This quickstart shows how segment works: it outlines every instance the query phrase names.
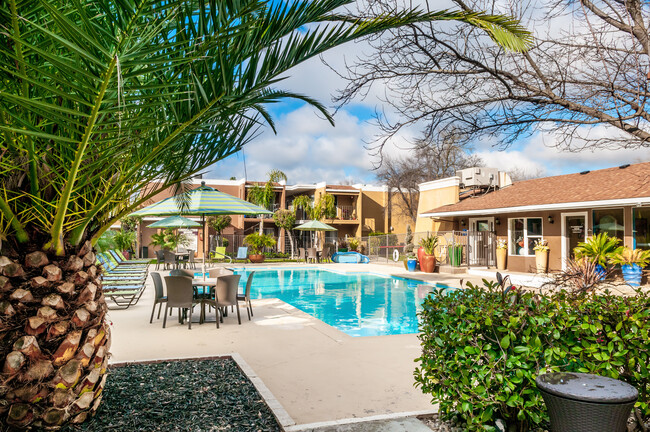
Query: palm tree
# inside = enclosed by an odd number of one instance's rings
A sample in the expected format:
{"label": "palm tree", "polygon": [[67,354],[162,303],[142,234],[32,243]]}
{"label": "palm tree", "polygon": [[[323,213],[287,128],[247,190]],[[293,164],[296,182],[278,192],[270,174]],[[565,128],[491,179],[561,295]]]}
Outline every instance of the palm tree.
{"label": "palm tree", "polygon": [[[282,180],[287,181],[287,177],[285,173],[280,170],[275,169],[267,172],[267,180],[263,188],[256,184],[250,189],[247,198],[252,203],[265,208],[271,211],[275,200],[274,184]],[[263,234],[264,217],[260,217],[259,234]]]}
{"label": "palm tree", "polygon": [[342,43],[405,24],[425,20],[458,19],[481,28],[510,48],[525,48],[529,35],[515,22],[501,17],[463,12],[422,13],[413,11],[364,19],[333,12],[349,1],[345,0],[270,2],[259,0],[34,0],[30,1],[7,0],[0,3],[0,232],[4,238],[0,260],[0,356],[3,360],[3,389],[0,393],[1,423],[13,427],[53,428],[70,421],[81,422],[98,408],[105,382],[110,336],[100,278],[101,270],[95,264],[94,243],[113,224],[164,189],[178,186],[215,162],[240,150],[263,124],[275,126],[264,105],[286,98],[298,98],[316,107],[332,122],[324,107],[310,97],[275,88],[290,68]]}

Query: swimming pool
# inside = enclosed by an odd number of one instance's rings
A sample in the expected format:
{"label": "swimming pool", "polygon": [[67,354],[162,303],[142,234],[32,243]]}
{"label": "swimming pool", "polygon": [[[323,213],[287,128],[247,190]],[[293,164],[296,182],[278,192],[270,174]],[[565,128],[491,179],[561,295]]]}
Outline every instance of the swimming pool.
{"label": "swimming pool", "polygon": [[[252,283],[251,298],[255,299],[270,298],[277,298],[303,311],[352,336],[371,336],[418,333],[418,321],[417,314],[421,309],[423,298],[435,285],[416,280],[385,276],[369,273],[341,273],[318,269],[295,269],[234,269],[236,274],[242,274],[241,286],[245,286],[245,282],[251,270],[256,272]],[[428,286],[419,288],[423,284]]]}

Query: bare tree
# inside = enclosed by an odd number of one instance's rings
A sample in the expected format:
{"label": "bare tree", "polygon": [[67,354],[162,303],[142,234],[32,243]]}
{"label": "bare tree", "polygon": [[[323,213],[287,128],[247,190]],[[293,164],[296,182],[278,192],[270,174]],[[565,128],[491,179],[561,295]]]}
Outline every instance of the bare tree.
{"label": "bare tree", "polygon": [[416,222],[419,197],[419,184],[424,182],[453,176],[457,170],[469,167],[483,165],[482,161],[479,157],[470,154],[471,148],[466,144],[460,142],[458,135],[452,135],[435,142],[418,141],[408,156],[400,158],[384,157],[381,165],[377,171],[377,178],[384,182],[393,193],[388,193],[391,203],[389,207],[396,215],[410,218],[414,222]]}
{"label": "bare tree", "polygon": [[507,172],[513,182],[515,182],[533,179],[539,178],[544,176],[544,171],[539,168],[532,170],[521,168],[514,168]]}
{"label": "bare tree", "polygon": [[[646,149],[650,147],[649,61],[650,43],[650,2],[639,0],[453,0],[460,8],[502,13],[519,18],[535,35],[534,46],[526,52],[513,52],[502,49],[475,29],[450,23],[444,26],[421,23],[401,28],[370,41],[376,50],[349,67],[345,77],[350,81],[336,99],[343,105],[354,97],[366,94],[373,85],[386,84],[386,102],[400,114],[396,120],[377,117],[384,133],[377,143],[378,149],[403,127],[421,126],[426,139],[432,142],[449,130],[461,131],[466,142],[488,136],[497,137],[500,148],[505,148],[519,138],[540,130],[551,131],[558,135],[557,146],[567,150],[606,148],[633,148]],[[400,0],[369,0],[372,11],[392,10]],[[426,6],[435,6],[435,1],[429,0]]]}

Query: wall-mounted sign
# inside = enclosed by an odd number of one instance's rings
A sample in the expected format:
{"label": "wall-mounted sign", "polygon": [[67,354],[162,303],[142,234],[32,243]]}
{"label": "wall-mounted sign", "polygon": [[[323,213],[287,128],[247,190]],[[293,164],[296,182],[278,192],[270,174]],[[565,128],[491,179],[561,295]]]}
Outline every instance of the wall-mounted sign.
{"label": "wall-mounted sign", "polygon": [[584,229],[584,226],[580,225],[575,225],[570,227],[573,234],[582,234]]}

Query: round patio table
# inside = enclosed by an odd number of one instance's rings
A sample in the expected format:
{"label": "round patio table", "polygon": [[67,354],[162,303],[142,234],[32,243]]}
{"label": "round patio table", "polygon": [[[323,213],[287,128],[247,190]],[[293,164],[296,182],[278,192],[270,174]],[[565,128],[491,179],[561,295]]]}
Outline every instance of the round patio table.
{"label": "round patio table", "polygon": [[543,397],[549,412],[552,432],[627,432],[627,420],[638,396],[638,391],[632,386],[624,382],[614,379],[591,374],[579,373],[550,373],[537,376],[536,383]]}

